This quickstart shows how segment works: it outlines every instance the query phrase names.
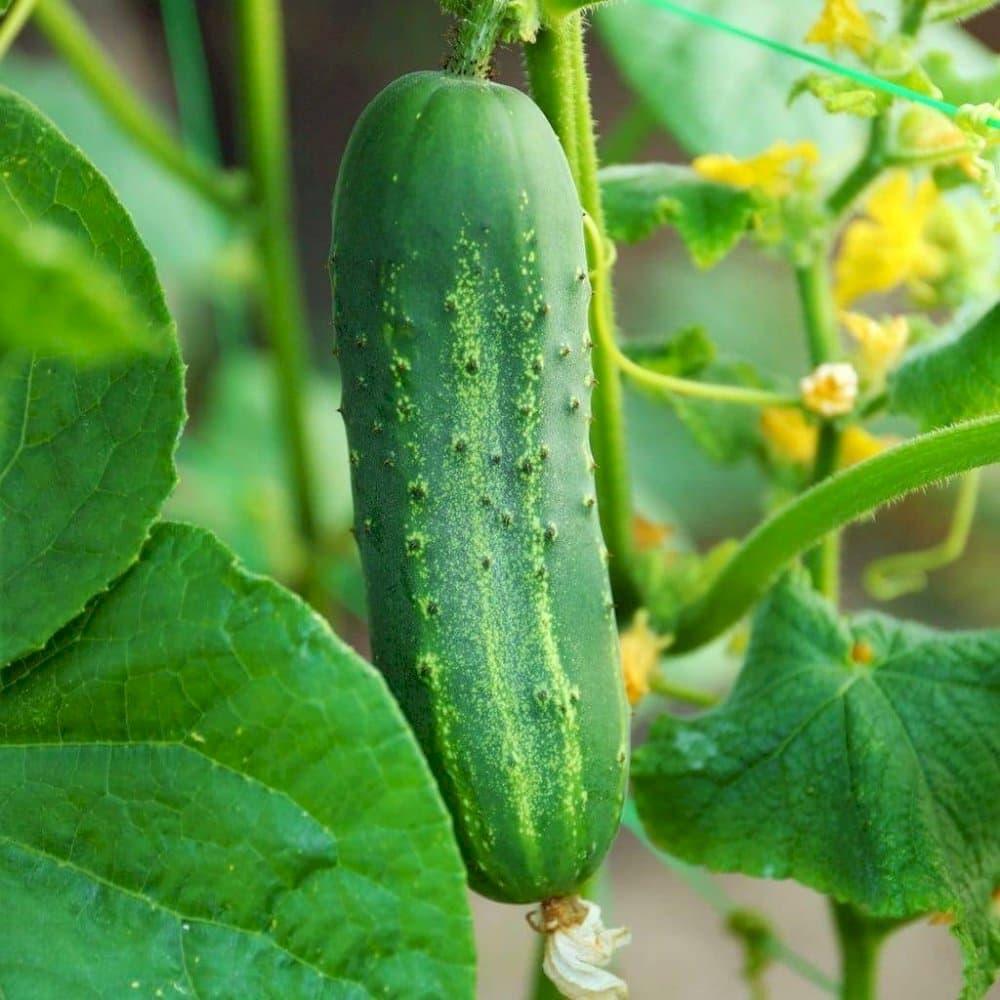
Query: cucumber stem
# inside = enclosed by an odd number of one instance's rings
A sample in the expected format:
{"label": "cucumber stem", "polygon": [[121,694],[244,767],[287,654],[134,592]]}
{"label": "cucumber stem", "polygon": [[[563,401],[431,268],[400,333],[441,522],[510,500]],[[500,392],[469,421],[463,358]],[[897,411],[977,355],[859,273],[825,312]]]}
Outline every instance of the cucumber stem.
{"label": "cucumber stem", "polygon": [[711,640],[735,622],[764,592],[780,570],[798,555],[828,534],[904,495],[960,473],[1000,461],[1000,414],[956,424],[912,439],[834,475],[804,492],[756,528],[744,541],[716,577],[707,594],[683,610],[670,654],[691,650]]}
{"label": "cucumber stem", "polygon": [[[619,619],[628,620],[641,603],[630,569],[632,562],[632,511],[621,380],[616,359],[616,325],[610,262],[591,259],[593,292],[590,309],[590,324],[593,340],[593,368],[597,383],[593,396],[593,420],[591,443],[595,461],[598,508],[605,542],[610,554],[610,576]],[[598,161],[586,63],[582,15],[575,13],[539,33],[536,43],[526,47],[526,63],[532,95],[551,123],[565,151],[582,204],[599,238],[591,242],[590,253],[602,253],[607,240],[598,176]]]}
{"label": "cucumber stem", "polygon": [[307,438],[304,391],[308,340],[308,324],[300,283],[300,270],[292,231],[291,178],[283,47],[284,38],[280,0],[242,0],[236,6],[242,81],[243,119],[247,126],[246,147],[260,218],[257,240],[265,280],[264,307],[266,328],[276,359],[279,411],[289,456],[299,532],[310,553],[318,548],[318,527],[315,509],[315,483]]}
{"label": "cucumber stem", "polygon": [[491,70],[492,59],[507,12],[508,0],[479,0],[474,2],[460,24],[453,52],[447,67],[449,71],[458,75],[488,78]]}
{"label": "cucumber stem", "polygon": [[174,138],[156,115],[134,96],[134,89],[112,64],[77,13],[64,0],[38,0],[34,21],[52,47],[90,90],[106,111],[133,141],[185,184],[229,214],[239,214],[247,208],[247,183],[242,173],[230,174],[190,154]]}
{"label": "cucumber stem", "polygon": [[31,16],[37,0],[14,0],[14,4],[0,22],[0,60],[6,54]]}

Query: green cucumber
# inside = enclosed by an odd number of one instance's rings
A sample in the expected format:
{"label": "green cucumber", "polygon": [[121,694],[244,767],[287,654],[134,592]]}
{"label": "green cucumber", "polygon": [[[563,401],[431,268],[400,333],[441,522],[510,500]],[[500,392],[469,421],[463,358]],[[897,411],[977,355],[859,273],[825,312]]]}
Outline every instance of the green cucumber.
{"label": "green cucumber", "polygon": [[539,109],[518,90],[449,73],[421,72],[394,81],[363,113],[348,144],[334,195],[331,275],[355,506],[355,528],[365,572],[373,654],[421,741],[451,811],[473,889],[500,901],[529,902],[572,893],[600,864],[619,826],[627,770],[628,720],[606,562],[598,521],[588,430],[592,386],[587,315],[590,293],[580,204],[559,142]]}

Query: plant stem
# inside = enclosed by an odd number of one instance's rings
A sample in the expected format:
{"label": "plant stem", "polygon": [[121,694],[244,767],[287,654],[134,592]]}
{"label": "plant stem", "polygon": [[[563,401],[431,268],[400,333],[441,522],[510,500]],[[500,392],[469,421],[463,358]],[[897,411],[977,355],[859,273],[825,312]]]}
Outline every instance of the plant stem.
{"label": "plant stem", "polygon": [[[841,355],[841,345],[838,333],[826,261],[826,246],[815,247],[811,262],[797,267],[796,276],[811,362],[814,367],[837,358]],[[807,562],[815,587],[836,604],[839,590],[840,556],[840,537],[834,532],[822,540],[817,548],[807,556]],[[826,420],[821,426],[812,482],[817,484],[835,471],[841,433],[834,424]]]}
{"label": "plant stem", "polygon": [[683,610],[670,654],[682,652],[704,644],[733,624],[761,596],[778,571],[827,534],[901,496],[963,472],[1000,461],[1000,414],[961,423],[919,436],[838,473],[806,491],[758,527],[747,537],[718,575],[706,595]]}
{"label": "plant stem", "polygon": [[0,60],[5,55],[29,19],[38,0],[16,0],[0,23]]}
{"label": "plant stem", "polygon": [[[222,162],[222,157],[211,87],[195,0],[161,0],[161,13],[177,100],[181,131],[185,146],[199,154],[208,162],[217,166]],[[244,343],[249,326],[246,288],[221,282],[209,293],[217,339],[224,348]]]}
{"label": "plant stem", "polygon": [[799,397],[735,385],[702,382],[653,371],[643,367],[629,358],[615,344],[614,355],[616,363],[626,377],[639,386],[659,395],[676,395],[713,401],[757,407],[779,406],[783,407],[798,406],[800,402]]}
{"label": "plant stem", "polygon": [[900,33],[909,37],[913,37],[920,31],[930,0],[906,0],[900,26]]}
{"label": "plant stem", "polygon": [[131,139],[188,186],[227,212],[241,212],[246,206],[247,185],[243,175],[226,173],[190,155],[172,136],[155,114],[134,97],[134,89],[110,62],[82,20],[64,0],[38,0],[34,21],[52,46],[94,94],[108,113]]}
{"label": "plant stem", "polygon": [[978,469],[963,476],[949,531],[945,539],[939,544],[922,550],[893,555],[873,561],[865,570],[865,585],[868,592],[878,600],[891,600],[920,589],[926,584],[928,573],[946,566],[960,558],[967,546],[976,511],[982,472]]}
{"label": "plant stem", "polygon": [[877,962],[881,947],[889,933],[900,924],[896,921],[890,921],[867,917],[854,906],[830,900],[841,953],[841,1000],[876,1000]]}
{"label": "plant stem", "polygon": [[459,75],[486,78],[489,74],[492,58],[508,7],[508,0],[475,0],[470,10],[463,18],[459,28],[453,52],[448,64],[449,71]]}
{"label": "plant stem", "polygon": [[[688,864],[662,851],[651,842],[641,823],[634,802],[631,798],[626,801],[623,823],[637,839],[713,908],[727,925],[734,914],[743,912],[744,908],[731,899],[712,877],[702,869]],[[771,959],[782,964],[823,991],[833,994],[838,992],[838,983],[793,950],[772,933],[766,948]]]}
{"label": "plant stem", "polygon": [[888,116],[882,113],[872,121],[867,147],[861,159],[840,184],[827,198],[826,206],[830,215],[837,218],[851,206],[855,200],[877,177],[886,166],[886,144],[888,128]]}
{"label": "plant stem", "polygon": [[161,14],[178,105],[181,132],[187,147],[196,151],[208,161],[214,164],[221,162],[220,145],[216,127],[211,86],[195,0],[161,0]]}
{"label": "plant stem", "polygon": [[255,198],[260,208],[259,249],[265,280],[264,304],[267,331],[276,359],[281,420],[288,450],[299,531],[310,552],[315,550],[318,538],[314,486],[305,422],[304,382],[308,344],[308,327],[300,283],[300,273],[293,236],[290,185],[290,161],[280,0],[242,0],[236,5],[242,75],[243,120],[247,126],[246,145]]}
{"label": "plant stem", "polygon": [[[630,482],[623,413],[623,393],[616,361],[615,316],[611,269],[603,251],[591,262],[593,291],[590,308],[590,324],[593,341],[593,367],[597,384],[593,394],[593,421],[591,442],[596,464],[597,498],[604,539],[610,554],[611,580],[619,616],[626,621],[641,603],[630,573],[632,551]],[[589,215],[602,247],[607,239],[597,171],[598,163],[585,60],[583,24],[580,13],[567,15],[553,27],[540,32],[536,43],[527,47],[527,65],[532,94],[552,124],[566,153],[584,211]]]}
{"label": "plant stem", "polygon": [[[841,539],[839,532],[835,531],[824,537],[820,544],[807,555],[806,564],[813,582],[813,586],[834,605],[839,604]],[[834,423],[825,420],[820,429],[812,481],[814,485],[820,483],[833,474],[837,467],[840,447],[841,433]]]}
{"label": "plant stem", "polygon": [[815,367],[825,362],[837,359],[842,352],[826,263],[826,246],[816,248],[810,262],[796,268],[796,281],[800,299],[811,364]]}
{"label": "plant stem", "polygon": [[677,684],[669,679],[660,671],[656,670],[649,677],[650,690],[661,697],[671,700],[677,701],[701,708],[711,708],[717,706],[721,700],[720,696],[714,693],[694,689],[684,685]]}

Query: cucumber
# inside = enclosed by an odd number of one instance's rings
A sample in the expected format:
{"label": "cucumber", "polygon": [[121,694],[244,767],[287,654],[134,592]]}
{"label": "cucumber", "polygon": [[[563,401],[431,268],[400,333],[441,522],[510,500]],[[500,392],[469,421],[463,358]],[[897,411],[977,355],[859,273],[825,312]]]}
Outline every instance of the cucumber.
{"label": "cucumber", "polygon": [[563,151],[543,114],[522,92],[487,81],[423,71],[396,80],[367,107],[350,138],[334,194],[331,276],[355,507],[355,528],[365,575],[373,655],[422,743],[451,811],[472,888],[502,902],[530,902],[572,893],[600,864],[619,826],[627,771],[628,719],[604,548],[600,534],[588,432],[592,387],[587,314],[590,294],[581,210]]}

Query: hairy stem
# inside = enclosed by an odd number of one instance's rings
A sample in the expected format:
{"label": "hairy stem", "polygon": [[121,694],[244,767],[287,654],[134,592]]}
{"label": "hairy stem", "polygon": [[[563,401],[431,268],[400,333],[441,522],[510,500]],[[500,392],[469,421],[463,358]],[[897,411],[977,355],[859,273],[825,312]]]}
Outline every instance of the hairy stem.
{"label": "hairy stem", "polygon": [[108,113],[132,140],[183,182],[207,199],[228,212],[240,212],[246,207],[247,184],[242,174],[228,174],[189,154],[173,137],[155,114],[134,96],[134,90],[108,59],[81,19],[64,0],[38,0],[35,22],[55,50],[90,89]]}
{"label": "hairy stem", "polygon": [[449,71],[459,75],[486,78],[489,74],[493,55],[509,4],[507,0],[474,0],[459,27],[453,52],[448,64]]}
{"label": "hairy stem", "polygon": [[242,97],[248,159],[260,216],[258,243],[265,280],[264,303],[266,328],[276,359],[281,422],[288,451],[299,533],[312,552],[318,539],[314,500],[314,481],[306,433],[304,387],[309,332],[300,284],[300,273],[293,236],[289,142],[280,0],[242,0],[236,5],[242,75]]}
{"label": "hairy stem", "polygon": [[37,0],[16,0],[0,23],[0,60],[5,55],[29,19],[35,7]]}
{"label": "hairy stem", "polygon": [[806,491],[754,530],[726,564],[705,596],[684,610],[670,653],[679,653],[706,643],[737,621],[765,591],[778,572],[802,552],[830,533],[906,494],[955,475],[1000,461],[1000,415],[994,415],[921,435],[831,477]]}
{"label": "hairy stem", "polygon": [[527,65],[532,94],[552,124],[566,153],[584,211],[589,215],[600,245],[597,260],[591,258],[593,292],[590,309],[590,325],[593,341],[593,366],[597,385],[594,390],[591,443],[596,464],[597,496],[603,535],[610,554],[611,579],[619,617],[628,619],[640,602],[630,574],[632,547],[630,482],[624,425],[622,388],[616,361],[616,333],[611,269],[602,248],[607,239],[597,173],[598,163],[586,68],[582,15],[574,12],[551,28],[540,32],[537,43],[527,47]]}

